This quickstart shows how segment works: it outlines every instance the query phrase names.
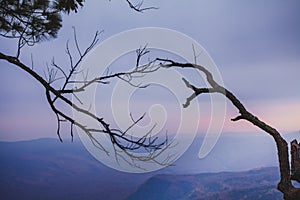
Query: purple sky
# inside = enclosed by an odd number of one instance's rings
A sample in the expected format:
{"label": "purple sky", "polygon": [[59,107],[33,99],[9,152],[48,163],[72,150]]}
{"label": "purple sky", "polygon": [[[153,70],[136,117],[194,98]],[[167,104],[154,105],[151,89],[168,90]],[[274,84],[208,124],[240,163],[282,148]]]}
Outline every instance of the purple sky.
{"label": "purple sky", "polygon": [[[42,74],[46,62],[50,62],[53,56],[59,61],[64,62],[65,56],[64,52],[66,40],[72,37],[72,26],[76,27],[81,47],[88,45],[96,30],[105,30],[100,39],[103,40],[117,33],[131,29],[151,26],[167,28],[179,31],[195,39],[207,50],[217,65],[222,75],[226,87],[235,93],[245,104],[249,109],[284,133],[287,132],[300,130],[300,24],[299,1],[295,0],[283,1],[203,1],[197,0],[183,1],[156,1],[145,1],[145,5],[156,5],[159,10],[152,10],[142,13],[137,13],[129,9],[124,1],[87,1],[84,7],[76,14],[72,14],[63,18],[63,27],[60,31],[57,39],[44,42],[33,47],[24,49],[21,57],[26,63],[30,63],[30,54],[33,54],[35,69]],[[55,116],[51,111],[46,101],[43,88],[33,79],[16,67],[0,60],[0,140],[18,140],[45,137],[56,137],[56,129]],[[240,131],[256,131],[258,130],[244,123],[234,123],[227,122],[224,128],[225,132]],[[0,52],[14,55],[16,43],[0,38]],[[228,118],[236,115],[235,110],[228,104]],[[66,132],[63,137],[69,137]],[[145,101],[140,97],[140,102]],[[197,101],[201,101],[201,96]],[[206,124],[205,120],[201,123]]]}

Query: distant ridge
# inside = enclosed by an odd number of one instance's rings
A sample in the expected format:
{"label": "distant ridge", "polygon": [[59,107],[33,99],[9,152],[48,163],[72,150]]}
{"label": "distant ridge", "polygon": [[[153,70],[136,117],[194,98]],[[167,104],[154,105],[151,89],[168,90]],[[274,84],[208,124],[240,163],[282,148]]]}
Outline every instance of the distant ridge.
{"label": "distant ridge", "polygon": [[264,168],[242,172],[231,172],[207,173],[192,175],[157,175],[149,179],[143,184],[139,188],[136,192],[129,196],[126,200],[137,200],[141,199],[148,200],[160,199],[169,200],[206,200],[210,199],[235,200],[255,200],[259,199],[270,200],[282,200],[282,194],[275,189],[279,179],[277,167],[271,167],[269,168]]}
{"label": "distant ridge", "polygon": [[37,199],[48,200],[62,200],[69,199],[76,200],[123,199],[135,190],[143,182],[152,175],[148,174],[129,174],[118,172],[103,165],[92,157],[85,149],[79,141],[62,143],[56,139],[36,139],[38,140],[11,142],[0,142],[0,199],[11,200],[33,200]]}
{"label": "distant ridge", "polygon": [[[278,179],[278,172],[276,167],[264,168],[271,164],[277,165],[274,143],[270,137],[236,137],[222,136],[209,156],[201,161],[196,157],[203,138],[198,137],[188,151],[174,165],[157,172],[142,174],[131,174],[119,172],[105,166],[92,157],[79,140],[72,142],[66,140],[62,143],[57,139],[39,139],[27,141],[9,142],[0,142],[0,199],[19,200],[41,199],[46,200],[60,200],[67,199],[78,200],[87,199],[91,200],[102,199],[108,200],[121,199],[139,199],[143,193],[145,199],[175,199],[179,197],[183,199],[200,199],[205,197],[213,199],[233,199],[233,197],[240,197],[237,199],[261,199],[257,196],[253,196],[255,192],[265,199],[281,199],[281,194],[277,192],[276,187]],[[200,173],[204,171],[208,172],[221,171],[242,171],[253,168],[259,169],[242,172]],[[161,195],[156,197],[152,195]]]}

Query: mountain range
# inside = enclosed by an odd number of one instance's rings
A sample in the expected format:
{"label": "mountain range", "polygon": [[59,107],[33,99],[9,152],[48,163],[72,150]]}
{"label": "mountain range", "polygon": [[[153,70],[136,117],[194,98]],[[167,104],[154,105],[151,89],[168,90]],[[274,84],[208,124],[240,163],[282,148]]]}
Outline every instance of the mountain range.
{"label": "mountain range", "polygon": [[[0,199],[19,199],[26,200],[37,199],[50,200],[71,199],[75,200],[112,199],[211,199],[282,199],[281,193],[276,190],[276,185],[279,179],[277,167],[271,167],[277,165],[276,152],[272,139],[268,137],[259,137],[231,136],[221,138],[213,150],[206,158],[199,160],[197,156],[203,138],[198,137],[183,156],[172,165],[156,172],[135,174],[120,172],[105,166],[89,154],[80,141],[60,143],[58,139],[41,139],[28,141],[8,142],[0,142]],[[255,170],[252,168],[260,168]]]}
{"label": "mountain range", "polygon": [[141,199],[148,200],[160,199],[169,200],[214,200],[218,199],[229,200],[255,200],[261,199],[268,200],[282,199],[282,195],[276,188],[279,179],[278,172],[278,168],[274,167],[270,167],[241,172],[231,172],[209,173],[186,175],[157,175],[149,179],[140,186],[138,190],[127,198],[127,200],[137,200]]}

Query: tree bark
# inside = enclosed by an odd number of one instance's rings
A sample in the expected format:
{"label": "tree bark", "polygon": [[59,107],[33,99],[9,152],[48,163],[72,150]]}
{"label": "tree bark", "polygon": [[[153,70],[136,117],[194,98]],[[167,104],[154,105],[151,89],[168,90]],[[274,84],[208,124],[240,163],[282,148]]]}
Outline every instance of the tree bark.
{"label": "tree bark", "polygon": [[291,143],[291,176],[292,180],[296,180],[296,181],[300,182],[300,143],[297,142],[297,140],[293,140]]}

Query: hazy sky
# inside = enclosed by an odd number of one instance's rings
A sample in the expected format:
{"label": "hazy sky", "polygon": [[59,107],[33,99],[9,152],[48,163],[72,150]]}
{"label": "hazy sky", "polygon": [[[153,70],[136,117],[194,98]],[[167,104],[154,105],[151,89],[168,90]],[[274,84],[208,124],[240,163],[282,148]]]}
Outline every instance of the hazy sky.
{"label": "hazy sky", "polygon": [[[300,2],[296,0],[280,1],[269,0],[263,1],[240,1],[236,0],[224,1],[181,0],[145,1],[145,6],[158,6],[159,10],[150,10],[143,13],[137,13],[129,9],[125,1],[120,0],[108,1],[93,1],[89,0],[78,13],[63,17],[63,27],[60,31],[57,39],[46,41],[33,47],[24,49],[21,59],[28,63],[31,52],[34,59],[34,66],[37,71],[42,74],[46,64],[53,56],[59,61],[64,62],[65,56],[64,50],[67,39],[72,38],[72,26],[76,27],[81,48],[88,45],[96,30],[105,30],[99,39],[104,40],[115,34],[134,28],[150,27],[159,27],[172,29],[183,33],[193,38],[207,50],[217,65],[222,75],[226,87],[235,93],[245,104],[252,111],[283,132],[300,130],[300,15],[299,11]],[[55,116],[47,104],[43,88],[32,78],[16,67],[0,60],[0,140],[15,140],[45,137],[56,137],[56,129]],[[229,123],[225,124],[224,131],[256,131],[258,130],[244,123]],[[12,41],[1,39],[0,51],[9,54],[14,54],[16,44]],[[228,117],[236,116],[235,110],[228,104]],[[143,104],[143,98],[139,98],[140,103]],[[64,133],[65,138],[69,133]],[[197,99],[201,102],[201,97]]]}

